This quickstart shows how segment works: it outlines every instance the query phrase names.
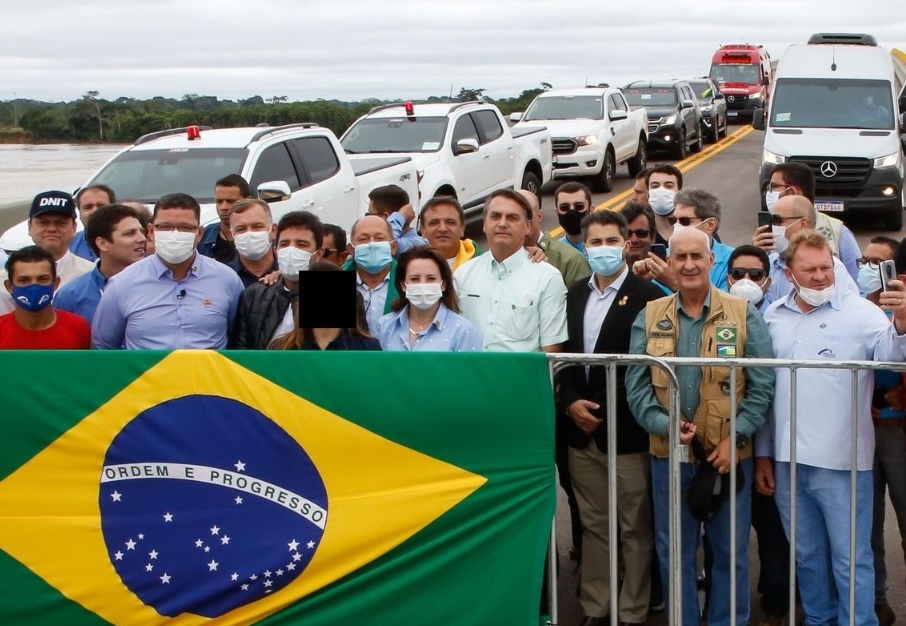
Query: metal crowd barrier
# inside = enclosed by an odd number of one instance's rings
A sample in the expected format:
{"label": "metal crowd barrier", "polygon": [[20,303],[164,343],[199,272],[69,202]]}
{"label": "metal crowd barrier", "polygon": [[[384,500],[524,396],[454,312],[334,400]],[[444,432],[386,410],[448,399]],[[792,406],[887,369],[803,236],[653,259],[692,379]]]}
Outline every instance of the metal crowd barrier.
{"label": "metal crowd barrier", "polygon": [[[802,369],[837,369],[851,371],[850,439],[851,487],[850,510],[849,579],[855,581],[857,460],[858,374],[864,370],[886,370],[906,372],[906,363],[866,361],[800,360],[740,358],[696,358],[674,357],[658,358],[646,355],[549,354],[552,385],[558,372],[570,366],[606,366],[608,450],[609,545],[612,551],[617,550],[617,511],[616,380],[617,367],[635,365],[662,368],[670,381],[670,404],[667,411],[671,426],[668,431],[670,477],[669,482],[669,580],[663,582],[667,589],[667,617],[669,626],[682,626],[682,576],[672,574],[680,571],[681,555],[681,474],[681,459],[687,456],[686,446],[680,445],[679,394],[675,368],[679,366],[715,367],[730,368],[730,433],[736,432],[737,409],[736,382],[739,370],[753,367],[790,369],[790,505],[789,616],[794,615],[796,600],[796,526],[797,470],[796,459],[797,423],[797,372]],[[556,518],[552,526],[549,553],[548,584],[550,615],[549,626],[558,626],[559,620],[557,573]],[[610,560],[610,626],[618,626],[618,559],[612,554]],[[730,489],[730,572],[736,572],[736,489]],[[736,624],[737,593],[735,576],[730,577],[730,626],[746,626]],[[730,485],[736,485],[737,446],[730,445]],[[849,584],[849,626],[855,626],[855,584]]]}

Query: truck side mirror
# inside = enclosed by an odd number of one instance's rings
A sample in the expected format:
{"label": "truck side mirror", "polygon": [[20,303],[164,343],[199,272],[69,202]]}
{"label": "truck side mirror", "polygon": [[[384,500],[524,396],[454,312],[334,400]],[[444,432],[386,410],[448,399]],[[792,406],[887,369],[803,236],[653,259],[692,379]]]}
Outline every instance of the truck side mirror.
{"label": "truck side mirror", "polygon": [[681,109],[692,108],[695,106],[695,105],[692,100],[683,100],[680,107]]}
{"label": "truck side mirror", "polygon": [[628,114],[626,110],[622,109],[615,109],[610,111],[609,116],[609,120],[614,121],[623,120],[628,118]]}
{"label": "truck side mirror", "polygon": [[519,122],[522,118],[523,116],[523,112],[514,112],[510,114],[509,119],[510,122],[515,123]]}
{"label": "truck side mirror", "polygon": [[753,113],[752,125],[755,130],[760,130],[764,131],[766,129],[765,116],[765,108],[756,108]]}
{"label": "truck side mirror", "polygon": [[726,96],[722,93],[718,92],[713,95],[713,100],[725,100]]}
{"label": "truck side mirror", "polygon": [[479,149],[479,145],[477,140],[472,138],[465,138],[457,141],[454,148],[454,155],[458,156],[458,155],[477,152]]}
{"label": "truck side mirror", "polygon": [[267,203],[272,203],[279,202],[290,199],[291,195],[289,184],[282,180],[270,181],[260,184],[257,188],[257,194],[259,199]]}

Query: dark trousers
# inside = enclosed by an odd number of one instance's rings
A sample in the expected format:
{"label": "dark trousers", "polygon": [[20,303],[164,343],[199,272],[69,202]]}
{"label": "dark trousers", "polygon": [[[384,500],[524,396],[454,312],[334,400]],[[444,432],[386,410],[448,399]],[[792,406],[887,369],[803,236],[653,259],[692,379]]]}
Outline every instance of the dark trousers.
{"label": "dark trousers", "polygon": [[752,498],[752,517],[751,522],[756,534],[760,567],[757,589],[761,596],[760,604],[763,611],[776,614],[786,614],[789,607],[789,569],[790,547],[782,523],[779,511],[773,496],[764,496],[753,489]]}

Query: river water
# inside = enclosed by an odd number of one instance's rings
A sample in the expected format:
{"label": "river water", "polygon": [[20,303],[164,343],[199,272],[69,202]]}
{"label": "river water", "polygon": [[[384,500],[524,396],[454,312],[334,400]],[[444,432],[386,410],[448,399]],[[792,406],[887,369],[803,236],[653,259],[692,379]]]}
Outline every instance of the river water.
{"label": "river water", "polygon": [[0,144],[0,205],[31,199],[37,193],[51,189],[70,191],[86,182],[91,175],[102,165],[125,146],[116,144],[87,145],[71,144],[52,144],[36,145],[14,144]]}

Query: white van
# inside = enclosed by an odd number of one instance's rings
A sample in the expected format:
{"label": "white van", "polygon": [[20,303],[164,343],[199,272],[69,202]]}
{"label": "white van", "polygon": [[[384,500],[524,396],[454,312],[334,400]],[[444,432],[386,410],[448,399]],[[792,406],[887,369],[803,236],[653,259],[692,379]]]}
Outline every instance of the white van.
{"label": "white van", "polygon": [[807,44],[792,45],[783,54],[778,65],[770,108],[766,118],[762,110],[756,113],[753,123],[756,129],[765,130],[760,182],[764,190],[775,164],[786,162],[803,162],[811,168],[816,178],[815,208],[839,218],[854,214],[874,214],[882,217],[886,228],[897,231],[902,227],[904,203],[904,161],[900,138],[904,124],[902,107],[897,101],[898,86],[890,53],[879,47],[870,35],[828,33],[813,35]]}

